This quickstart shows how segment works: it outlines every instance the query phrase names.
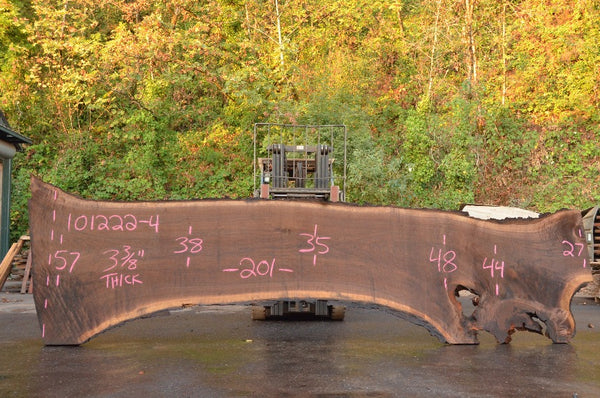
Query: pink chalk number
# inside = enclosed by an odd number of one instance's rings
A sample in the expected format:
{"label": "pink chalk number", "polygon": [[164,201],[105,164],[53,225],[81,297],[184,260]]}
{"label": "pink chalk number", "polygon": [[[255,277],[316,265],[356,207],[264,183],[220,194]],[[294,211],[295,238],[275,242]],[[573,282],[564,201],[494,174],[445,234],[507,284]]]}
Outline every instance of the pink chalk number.
{"label": "pink chalk number", "polygon": [[245,257],[240,260],[239,264],[241,268],[228,268],[221,270],[224,272],[239,272],[240,277],[243,279],[247,279],[253,277],[273,277],[273,272],[276,270],[280,272],[293,272],[292,269],[275,267],[276,259],[274,258],[270,261],[262,260],[257,263],[253,258]]}
{"label": "pink chalk number", "polygon": [[180,249],[172,253],[178,254],[188,252],[194,254],[199,253],[202,249],[203,240],[199,238],[180,237],[175,240],[179,243]]}
{"label": "pink chalk number", "polygon": [[316,266],[317,255],[325,254],[329,252],[329,247],[325,244],[320,241],[323,240],[328,240],[331,238],[329,237],[318,236],[318,226],[316,223],[314,226],[314,230],[312,234],[306,233],[299,234],[308,238],[306,242],[310,247],[298,250],[302,253],[313,253],[313,266]]}
{"label": "pink chalk number", "polygon": [[159,232],[159,215],[153,215],[145,219],[132,214],[120,215],[115,214],[111,215],[95,214],[88,214],[74,215],[70,213],[67,218],[67,231],[71,233],[72,229],[76,232],[87,231],[110,231],[131,232],[137,230],[139,227],[144,225],[157,233]]}
{"label": "pink chalk number", "polygon": [[110,254],[109,259],[111,261],[111,265],[107,268],[102,271],[107,272],[117,267],[126,268],[130,270],[133,270],[137,268],[138,259],[144,256],[144,250],[131,251],[132,247],[124,244],[120,250],[114,249],[103,252],[106,255]]}
{"label": "pink chalk number", "polygon": [[[482,269],[489,270],[491,279],[494,279],[496,275],[503,279],[504,277],[505,262],[494,258],[489,259],[488,263],[488,257],[485,257],[482,264]],[[500,290],[499,283],[495,283],[495,295],[499,297]],[[494,254],[497,254],[497,245],[494,245]]]}
{"label": "pink chalk number", "polygon": [[[196,237],[182,236],[175,239],[178,244],[178,249],[172,252],[175,254],[180,254],[184,253],[187,254],[186,259],[186,268],[189,268],[191,263],[191,254],[197,254],[203,251],[203,239]],[[188,235],[192,235],[193,231],[193,227],[190,225],[188,228]]]}
{"label": "pink chalk number", "polygon": [[[582,253],[585,246],[583,243],[576,243],[574,244],[566,240],[562,240],[562,244],[567,245],[568,249],[563,251],[563,256],[578,257],[580,257]],[[578,247],[577,253],[575,256],[574,252],[575,252]]]}
{"label": "pink chalk number", "polygon": [[[443,248],[431,247],[429,258],[429,261],[437,265],[437,269],[440,274],[447,274],[456,271],[458,267],[455,262],[456,258],[456,252],[453,250],[446,250],[446,235],[443,235]],[[444,288],[447,289],[448,287],[448,282],[447,277],[444,277]]]}
{"label": "pink chalk number", "polygon": [[54,268],[60,271],[64,270],[68,268],[68,272],[71,273],[80,257],[80,252],[70,252],[67,250],[57,250],[54,254],[50,259],[50,261],[56,261],[57,263]]}
{"label": "pink chalk number", "polygon": [[138,261],[144,257],[145,253],[144,249],[134,249],[128,245],[123,245],[122,248],[106,250],[102,254],[108,257],[109,266],[103,270],[103,275],[99,279],[104,281],[106,289],[111,289],[120,288],[126,286],[131,286],[139,284],[143,284],[139,273],[127,271],[136,271],[138,267]]}
{"label": "pink chalk number", "polygon": [[442,256],[442,249],[438,249],[436,256],[434,249],[436,248],[432,247],[430,252],[430,256],[429,258],[430,262],[437,264],[438,272],[449,273],[456,271],[458,267],[454,262],[456,255],[455,251],[451,250],[447,251],[444,251]]}
{"label": "pink chalk number", "polygon": [[245,257],[240,262],[240,266],[246,263],[247,268],[243,269],[240,273],[241,278],[245,279],[249,278],[253,276],[267,276],[272,277],[275,264],[275,257],[270,263],[264,259],[257,264],[253,259]]}
{"label": "pink chalk number", "polygon": [[485,269],[489,270],[492,279],[493,277],[494,279],[494,272],[496,271],[500,271],[500,277],[503,278],[504,276],[504,261],[495,260],[494,258],[490,259],[488,264],[488,259],[489,258],[485,257],[483,263],[482,268]]}
{"label": "pink chalk number", "polygon": [[[568,257],[581,258],[585,248],[585,243],[573,243],[567,240],[563,240],[561,244],[566,245],[566,250],[563,250],[563,256]],[[586,256],[583,256],[583,268],[587,268],[587,260]],[[581,235],[581,230],[580,233]]]}

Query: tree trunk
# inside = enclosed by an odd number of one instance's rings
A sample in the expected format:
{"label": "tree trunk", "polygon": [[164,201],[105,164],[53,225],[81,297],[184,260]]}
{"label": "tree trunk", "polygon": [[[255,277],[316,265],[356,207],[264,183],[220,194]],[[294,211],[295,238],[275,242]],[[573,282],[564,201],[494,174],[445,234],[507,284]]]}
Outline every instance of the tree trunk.
{"label": "tree trunk", "polygon": [[468,81],[470,82],[470,86],[473,87],[477,82],[477,62],[475,41],[474,34],[474,26],[473,16],[476,0],[465,0],[465,26],[467,46],[468,62],[467,66],[468,74]]}

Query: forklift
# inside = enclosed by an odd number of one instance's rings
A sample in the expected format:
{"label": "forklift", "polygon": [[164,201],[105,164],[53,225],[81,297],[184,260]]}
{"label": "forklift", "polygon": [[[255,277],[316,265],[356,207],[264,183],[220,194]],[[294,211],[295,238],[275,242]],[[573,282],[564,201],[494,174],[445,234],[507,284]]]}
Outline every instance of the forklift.
{"label": "forklift", "polygon": [[[345,200],[347,130],[345,125],[306,125],[263,123],[255,123],[253,139],[254,151],[254,196],[263,199],[283,200],[288,199],[304,199],[337,202]],[[314,300],[297,299],[278,301],[264,305],[252,305],[252,320],[330,320],[343,321],[346,307],[330,304],[325,300]],[[340,162],[334,163],[334,151],[343,156]]]}

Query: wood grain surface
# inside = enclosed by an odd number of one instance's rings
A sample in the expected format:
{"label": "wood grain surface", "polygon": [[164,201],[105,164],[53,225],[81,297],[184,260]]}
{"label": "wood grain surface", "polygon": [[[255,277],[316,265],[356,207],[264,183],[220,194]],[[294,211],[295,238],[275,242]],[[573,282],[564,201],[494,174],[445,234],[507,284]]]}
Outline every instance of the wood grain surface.
{"label": "wood grain surface", "polygon": [[[576,331],[569,303],[577,290],[592,279],[587,259],[580,212],[563,211],[535,220],[487,221],[470,218],[458,212],[362,206],[305,201],[215,200],[151,202],[102,202],[79,199],[33,177],[31,182],[30,219],[33,259],[34,296],[44,344],[51,345],[79,345],[113,325],[156,311],[188,304],[208,304],[250,302],[279,299],[324,299],[372,303],[389,307],[415,323],[425,327],[443,342],[453,344],[477,344],[477,331],[484,330],[493,334],[499,342],[508,342],[515,329],[546,333],[553,342],[568,342]],[[479,303],[472,315],[464,315],[456,294],[463,289],[476,294]]]}

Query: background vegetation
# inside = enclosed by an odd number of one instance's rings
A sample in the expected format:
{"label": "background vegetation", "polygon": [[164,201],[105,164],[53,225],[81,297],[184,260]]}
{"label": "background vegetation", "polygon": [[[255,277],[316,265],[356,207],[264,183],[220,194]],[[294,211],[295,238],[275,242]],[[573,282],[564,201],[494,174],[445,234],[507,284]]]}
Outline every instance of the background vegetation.
{"label": "background vegetation", "polygon": [[248,197],[252,194],[252,125],[256,122],[347,124],[349,133],[348,201],[452,209],[463,203],[512,205],[544,212],[566,207],[583,209],[600,202],[600,113],[600,3],[595,0],[207,0],[106,0],[0,0],[0,104],[13,128],[35,142],[15,159],[13,229],[17,235],[27,228],[26,204],[30,174],[35,174],[65,190],[90,198],[117,200]]}

